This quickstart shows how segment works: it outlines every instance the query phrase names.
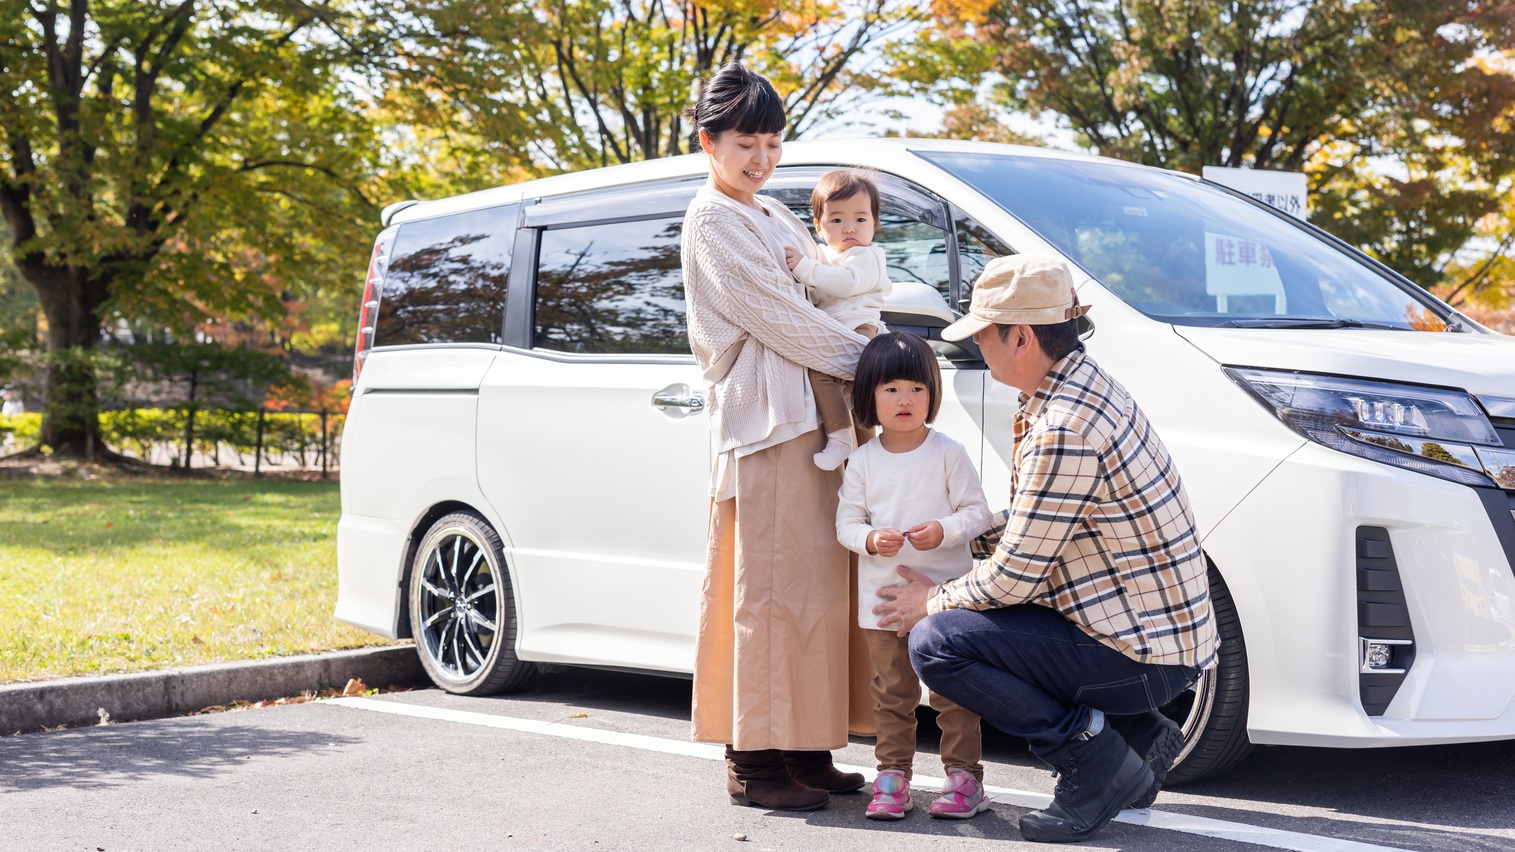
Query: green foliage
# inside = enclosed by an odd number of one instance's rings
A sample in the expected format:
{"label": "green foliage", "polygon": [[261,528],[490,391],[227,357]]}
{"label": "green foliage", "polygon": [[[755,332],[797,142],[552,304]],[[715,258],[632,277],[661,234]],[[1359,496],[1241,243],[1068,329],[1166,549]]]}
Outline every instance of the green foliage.
{"label": "green foliage", "polygon": [[[183,440],[190,408],[181,407],[173,409],[144,408],[101,412],[101,429],[104,440],[112,447],[130,452],[139,458],[148,458],[156,446],[176,446]],[[259,443],[258,412],[199,408],[195,410],[194,451],[202,455],[219,457],[223,450],[236,456],[239,465],[251,465]],[[299,459],[304,464],[315,464],[323,447],[320,415],[295,412],[263,412],[262,446],[267,459],[280,455]],[[345,414],[329,414],[325,448],[332,449],[345,421]]]}
{"label": "green foliage", "polygon": [[[910,53],[896,56],[898,72],[919,89],[959,105],[987,79],[1000,106],[1065,121],[1084,143],[1104,155],[1197,173],[1204,164],[1304,171],[1310,176],[1313,220],[1428,287],[1456,288],[1456,266],[1478,268],[1465,257],[1511,190],[1515,164],[1515,74],[1508,49],[1515,40],[1515,3],[1510,0],[1240,0],[958,0],[936,4],[940,19]],[[963,79],[946,71],[954,66],[964,69]]]}
{"label": "green foliage", "polygon": [[9,446],[12,451],[35,446],[40,441],[42,418],[40,413],[30,412],[22,415],[0,415],[0,446]]}
{"label": "green foliage", "polygon": [[[184,436],[189,409],[182,407],[173,409],[141,408],[100,411],[100,439],[109,447],[146,460],[158,446],[180,447]],[[258,442],[258,412],[200,408],[195,411],[194,451],[201,455],[219,457],[223,451],[243,466],[252,465]],[[323,445],[320,417],[316,414],[293,412],[264,412],[262,444],[266,460],[278,457],[294,458],[306,465],[317,464]],[[42,416],[39,412],[0,417],[0,446],[9,435],[11,450],[23,449],[40,443]],[[331,413],[328,417],[325,447],[332,452],[345,422],[345,414]],[[172,457],[179,459],[178,449]]]}
{"label": "green foliage", "polygon": [[312,5],[281,0],[234,0],[213,4],[134,0],[104,0],[67,6],[0,0],[0,209],[10,228],[10,255],[18,270],[37,292],[47,317],[50,381],[48,440],[74,451],[91,439],[94,375],[74,351],[94,348],[102,323],[121,316],[187,337],[194,329],[248,320],[277,322],[324,283],[355,280],[377,208],[366,187],[380,167],[377,127],[348,75],[371,65],[387,44],[362,19],[368,4],[347,0]]}
{"label": "green foliage", "polygon": [[121,350],[131,364],[132,378],[139,382],[169,382],[184,388],[183,400],[190,406],[209,404],[236,409],[255,409],[267,395],[270,387],[304,380],[293,373],[288,363],[277,357],[251,348],[225,346],[215,343],[181,342],[138,345]]}
{"label": "green foliage", "polygon": [[145,670],[177,665],[260,658],[383,643],[382,639],[330,618],[336,595],[335,538],[339,505],[338,484],[245,479],[110,478],[89,480],[28,477],[0,479],[0,619],[8,626],[0,635],[0,681]]}
{"label": "green foliage", "polygon": [[[29,371],[24,369],[29,351],[38,347],[37,322],[41,312],[37,294],[19,275],[7,257],[0,253],[0,386],[11,385],[22,391],[28,390],[37,383]],[[8,243],[5,222],[0,218],[0,246]]]}
{"label": "green foliage", "polygon": [[403,61],[390,69],[391,79],[407,83],[388,87],[384,107],[401,121],[400,144],[443,155],[439,159],[476,177],[535,168],[568,169],[661,157],[698,150],[681,112],[692,103],[700,80],[728,61],[740,59],[771,78],[787,103],[791,138],[857,104],[861,94],[889,87],[889,79],[868,63],[865,52],[897,36],[920,16],[920,5],[892,0],[808,0],[794,4],[769,0],[708,0],[704,2],[617,2],[613,0],[531,0],[503,4],[469,0],[427,0],[386,15],[384,27],[407,47]]}

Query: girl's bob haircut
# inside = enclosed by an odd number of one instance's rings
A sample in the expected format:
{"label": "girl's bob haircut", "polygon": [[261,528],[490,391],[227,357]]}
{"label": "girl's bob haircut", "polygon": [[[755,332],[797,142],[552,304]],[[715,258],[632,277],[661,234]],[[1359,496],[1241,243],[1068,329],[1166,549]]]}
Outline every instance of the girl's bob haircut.
{"label": "girl's bob haircut", "polygon": [[941,376],[935,353],[921,336],[905,332],[889,332],[876,337],[867,344],[861,355],[856,372],[852,398],[852,409],[855,422],[861,427],[871,429],[879,426],[875,402],[875,391],[879,386],[898,380],[917,382],[929,389],[930,401],[925,423],[932,423],[938,413],[941,400]]}
{"label": "girl's bob haircut", "polygon": [[738,61],[726,64],[704,82],[697,103],[684,112],[697,131],[705,131],[713,141],[724,131],[734,130],[741,134],[777,134],[787,125],[783,102],[770,82],[764,77],[748,69]]}

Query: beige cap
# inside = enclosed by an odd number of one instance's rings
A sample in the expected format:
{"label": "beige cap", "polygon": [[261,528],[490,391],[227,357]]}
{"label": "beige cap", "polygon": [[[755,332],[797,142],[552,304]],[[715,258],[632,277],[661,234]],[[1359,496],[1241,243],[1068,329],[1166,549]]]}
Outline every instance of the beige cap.
{"label": "beige cap", "polygon": [[1083,316],[1090,306],[1079,304],[1071,273],[1065,263],[1055,256],[1042,254],[1017,254],[991,259],[976,282],[968,314],[941,331],[941,338],[950,341],[962,340],[993,324],[1055,324]]}

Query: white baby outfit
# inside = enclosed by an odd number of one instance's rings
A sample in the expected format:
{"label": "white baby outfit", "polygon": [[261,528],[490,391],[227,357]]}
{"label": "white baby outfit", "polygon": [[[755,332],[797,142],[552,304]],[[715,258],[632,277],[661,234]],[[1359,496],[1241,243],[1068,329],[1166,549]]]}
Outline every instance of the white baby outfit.
{"label": "white baby outfit", "polygon": [[816,306],[850,329],[871,324],[883,330],[880,320],[880,312],[892,287],[886,273],[887,263],[883,250],[874,245],[854,246],[840,253],[825,245],[819,247],[823,260],[806,257],[800,260],[793,271],[796,278],[810,290]]}

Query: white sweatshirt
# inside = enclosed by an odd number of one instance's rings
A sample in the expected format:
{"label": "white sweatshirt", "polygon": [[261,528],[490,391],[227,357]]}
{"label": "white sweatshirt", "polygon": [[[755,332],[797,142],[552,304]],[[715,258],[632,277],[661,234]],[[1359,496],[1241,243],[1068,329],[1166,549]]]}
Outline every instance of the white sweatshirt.
{"label": "white sweatshirt", "polygon": [[823,244],[820,249],[824,262],[809,257],[803,258],[793,270],[795,277],[808,288],[816,305],[843,325],[852,328],[867,324],[875,325],[882,331],[880,312],[893,286],[886,275],[887,261],[882,249],[873,245],[857,246],[838,252]]}
{"label": "white sweatshirt", "polygon": [[[837,513],[838,541],[859,555],[858,586],[858,621],[862,628],[882,629],[871,609],[884,599],[877,596],[878,588],[905,583],[895,569],[902,564],[921,572],[939,584],[964,575],[973,566],[967,543],[990,527],[993,521],[979,478],[964,447],[933,429],[919,447],[904,454],[885,451],[877,437],[856,450],[848,460]],[[894,557],[869,556],[866,543],[870,531],[891,528],[902,531],[931,520],[940,521],[945,536],[941,545],[929,551],[918,551],[907,541]]]}

